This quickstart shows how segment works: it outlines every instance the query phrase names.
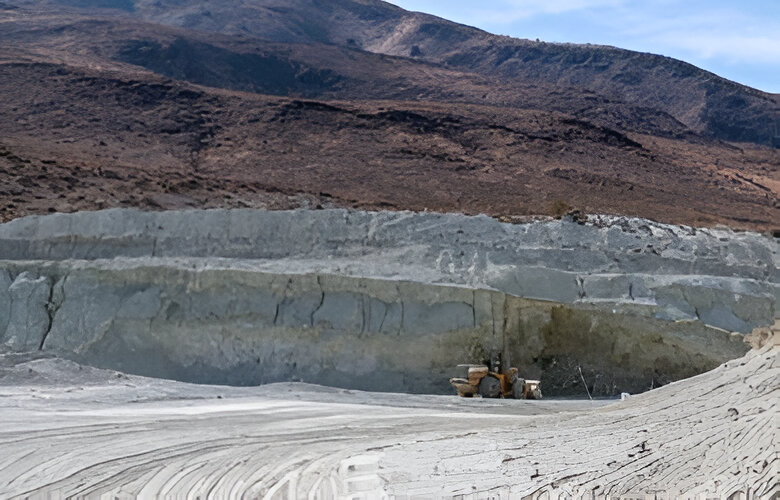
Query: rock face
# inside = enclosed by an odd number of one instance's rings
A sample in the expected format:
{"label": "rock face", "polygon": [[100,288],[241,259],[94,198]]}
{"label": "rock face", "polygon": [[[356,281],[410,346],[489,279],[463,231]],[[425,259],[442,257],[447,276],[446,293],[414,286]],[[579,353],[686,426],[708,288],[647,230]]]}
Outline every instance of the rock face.
{"label": "rock face", "polygon": [[50,300],[51,284],[46,277],[39,277],[27,272],[22,272],[12,281],[8,273],[0,270],[0,328],[5,332],[3,336],[5,343],[12,348],[19,350],[32,350],[40,348],[51,323],[48,308]]}
{"label": "rock face", "polygon": [[388,212],[220,210],[148,213],[128,209],[22,218],[0,226],[0,339],[14,350],[41,349],[93,365],[136,373],[197,382],[243,384],[296,380],[363,389],[418,392],[449,392],[447,381],[457,363],[478,362],[497,352],[529,377],[541,377],[548,394],[584,394],[578,366],[594,394],[635,392],[709,369],[746,351],[740,336],[728,332],[746,332],[774,321],[777,298],[777,242],[755,234],[668,226],[637,219],[600,219],[584,226],[566,220],[510,225],[486,217]]}

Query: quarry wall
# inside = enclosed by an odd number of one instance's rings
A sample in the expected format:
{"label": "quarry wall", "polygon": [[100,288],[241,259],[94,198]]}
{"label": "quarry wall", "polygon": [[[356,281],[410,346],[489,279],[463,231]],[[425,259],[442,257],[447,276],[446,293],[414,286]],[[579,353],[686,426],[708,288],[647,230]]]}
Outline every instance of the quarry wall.
{"label": "quarry wall", "polygon": [[548,394],[583,393],[580,368],[594,393],[603,395],[637,391],[702,372],[747,350],[739,334],[773,322],[777,311],[777,241],[761,235],[663,225],[639,219],[601,218],[584,225],[565,220],[516,224],[504,224],[487,217],[396,212],[216,210],[169,212],[111,211],[30,217],[0,225],[0,342],[15,350],[42,350],[101,367],[195,382],[247,385],[293,379],[357,389],[419,392],[449,392],[447,380],[458,363],[478,362],[497,352],[530,378],[540,377]]}

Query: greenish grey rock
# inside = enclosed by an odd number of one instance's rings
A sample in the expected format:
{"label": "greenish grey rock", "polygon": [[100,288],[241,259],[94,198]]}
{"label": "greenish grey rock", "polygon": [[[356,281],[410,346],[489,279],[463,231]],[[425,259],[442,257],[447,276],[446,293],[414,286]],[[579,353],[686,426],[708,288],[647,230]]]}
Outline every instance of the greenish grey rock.
{"label": "greenish grey rock", "polygon": [[517,365],[528,378],[541,377],[549,394],[577,394],[580,388],[569,383],[572,367],[579,366],[609,383],[597,390],[600,395],[639,391],[659,383],[693,375],[745,351],[746,345],[730,333],[706,327],[702,322],[672,323],[654,318],[658,307],[645,304],[605,305],[594,303],[563,304],[525,299],[487,289],[321,274],[278,274],[225,260],[216,263],[207,259],[128,259],[100,261],[5,261],[7,269],[20,276],[47,276],[62,297],[43,345],[44,350],[86,364],[152,376],[205,383],[249,385],[288,380],[296,380],[361,389],[445,393],[450,391],[447,381],[458,363],[479,362],[500,352],[505,360]]}
{"label": "greenish grey rock", "polygon": [[398,212],[212,210],[155,213],[130,210],[28,217],[0,225],[0,341],[16,350],[42,349],[87,364],[139,374],[197,382],[246,385],[291,380],[362,389],[417,392],[451,392],[447,381],[458,363],[479,362],[500,352],[505,363],[516,365],[527,379],[541,377],[547,394],[580,394],[579,368],[601,395],[638,391],[704,371],[747,350],[739,333],[772,323],[777,313],[777,241],[769,237],[720,229],[693,229],[628,218],[602,217],[584,225],[563,220],[510,225],[486,217]]}
{"label": "greenish grey rock", "polygon": [[[49,309],[51,289],[49,278],[27,271],[23,271],[7,286],[5,295],[0,293],[0,298],[5,302],[4,307],[0,306],[5,311],[0,318],[0,325],[6,324],[4,330],[0,336],[0,342],[15,350],[22,351],[39,349],[49,330],[51,322]],[[0,282],[9,283],[8,274],[4,273],[6,278],[0,277]]]}
{"label": "greenish grey rock", "polygon": [[11,294],[9,289],[13,281],[8,271],[4,269],[0,269],[0,339],[4,339],[11,316]]}

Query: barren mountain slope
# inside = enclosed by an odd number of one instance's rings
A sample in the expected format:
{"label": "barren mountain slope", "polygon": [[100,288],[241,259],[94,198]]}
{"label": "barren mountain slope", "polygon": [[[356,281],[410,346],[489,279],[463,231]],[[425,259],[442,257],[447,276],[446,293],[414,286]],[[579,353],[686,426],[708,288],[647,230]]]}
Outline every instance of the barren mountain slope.
{"label": "barren mountain slope", "polygon": [[[120,14],[6,7],[0,11],[0,87],[5,100],[0,112],[0,219],[32,213],[125,206],[158,208],[256,206],[278,208],[315,205],[476,212],[498,215],[550,214],[567,204],[592,212],[620,213],[696,225],[723,222],[738,228],[773,229],[777,219],[778,151],[750,144],[727,144],[696,135],[666,113],[571,88],[513,83],[437,65],[330,45],[302,45],[266,42],[255,38],[203,33],[130,19]],[[564,102],[572,113],[550,111]]]}
{"label": "barren mountain slope", "polygon": [[6,11],[0,29],[8,54],[21,54],[80,66],[121,67],[126,63],[143,67],[168,77],[213,87],[267,94],[318,97],[332,99],[380,99],[474,103],[526,109],[557,110],[603,125],[632,131],[677,138],[694,136],[686,126],[665,112],[632,104],[573,87],[498,81],[494,78],[399,57],[388,57],[356,49],[318,43],[273,43],[254,38],[216,35],[136,21],[104,13],[90,14],[46,8],[42,9]]}
{"label": "barren mountain slope", "polygon": [[721,221],[737,227],[770,228],[776,219],[776,166],[772,151],[712,144],[699,145],[649,136],[627,135],[558,114],[533,111],[509,111],[490,107],[381,102],[322,102],[216,91],[167,81],[145,73],[99,72],[46,63],[4,63],[0,81],[7,103],[0,111],[3,134],[0,173],[4,178],[2,216],[6,220],[23,214],[119,206],[173,207],[188,206],[297,206],[300,202],[268,193],[311,196],[311,202],[369,208],[391,207],[513,215],[549,213],[559,199],[590,212],[637,214],[660,220],[701,225]]}
{"label": "barren mountain slope", "polygon": [[[378,0],[233,0],[226,2],[155,0],[48,0],[53,3],[81,6],[117,7],[129,15],[151,21],[200,30],[255,37],[282,42],[323,42],[385,54],[409,57],[498,78],[503,82],[513,81],[539,85],[573,86],[598,92],[602,96],[656,109],[668,113],[695,131],[726,140],[771,144],[778,125],[777,97],[735,83],[675,59],[603,46],[536,42],[494,35],[433,16],[410,12]],[[21,4],[42,4],[42,0],[16,0]],[[550,109],[568,112],[564,105]]]}

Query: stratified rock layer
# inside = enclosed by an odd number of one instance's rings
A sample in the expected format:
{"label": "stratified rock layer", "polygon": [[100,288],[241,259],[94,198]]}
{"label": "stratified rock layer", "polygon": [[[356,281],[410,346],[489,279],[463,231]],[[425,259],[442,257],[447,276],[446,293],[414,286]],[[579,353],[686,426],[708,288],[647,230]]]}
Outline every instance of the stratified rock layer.
{"label": "stratified rock layer", "polygon": [[222,210],[148,213],[128,209],[26,218],[0,226],[0,340],[18,351],[39,348],[90,364],[142,374],[192,381],[243,384],[296,380],[363,389],[420,392],[448,392],[447,379],[457,363],[478,362],[498,353],[529,377],[541,377],[548,394],[584,393],[579,368],[595,394],[639,391],[707,370],[746,351],[738,333],[773,322],[776,306],[776,241],[759,235],[661,225],[638,219],[600,219],[584,226],[567,220],[510,225],[485,217],[387,212]]}

